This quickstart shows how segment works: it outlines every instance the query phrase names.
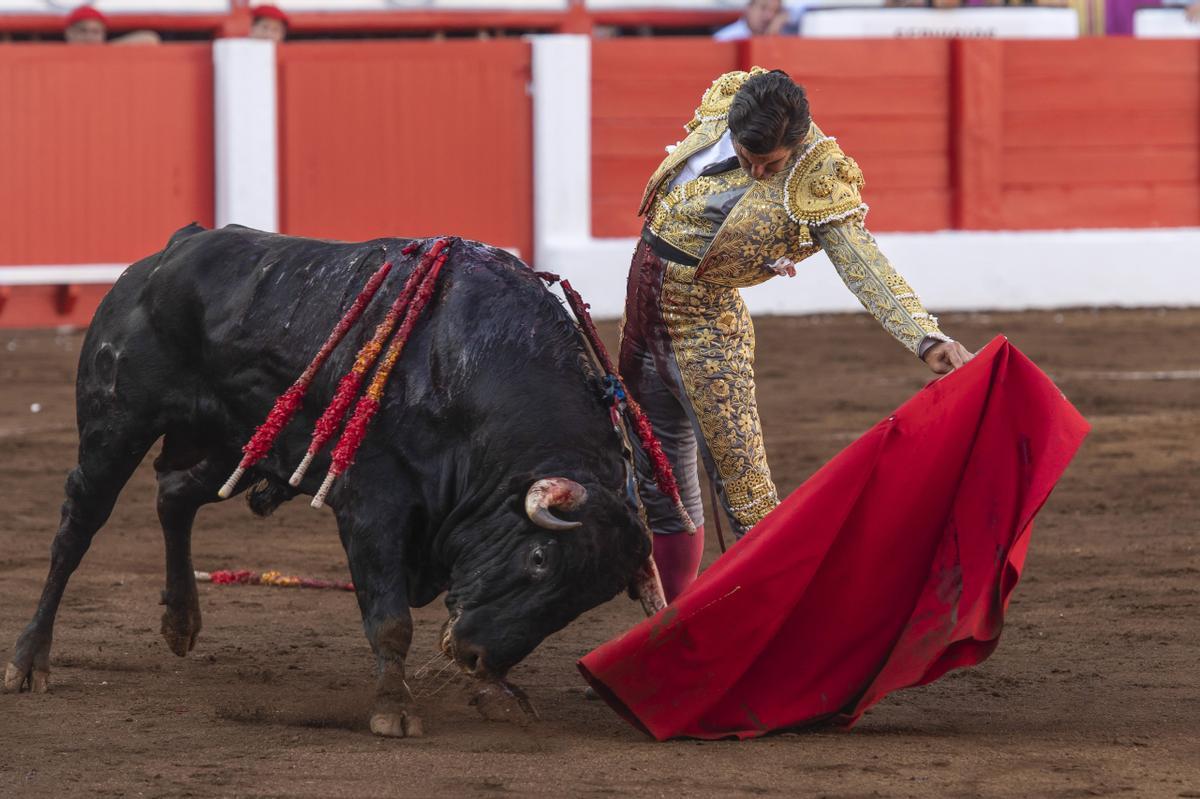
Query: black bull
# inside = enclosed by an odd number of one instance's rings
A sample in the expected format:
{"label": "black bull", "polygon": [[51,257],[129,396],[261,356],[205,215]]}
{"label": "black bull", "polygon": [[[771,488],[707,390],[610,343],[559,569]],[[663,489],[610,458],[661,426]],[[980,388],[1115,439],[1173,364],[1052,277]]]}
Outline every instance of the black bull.
{"label": "black bull", "polygon": [[[339,479],[329,497],[349,564],[367,637],[378,659],[379,678],[370,727],[383,735],[420,734],[404,672],[412,634],[410,607],[428,604],[444,591],[450,615],[441,646],[462,668],[485,681],[497,681],[550,634],[643,577],[651,544],[629,492],[629,468],[584,343],[565,310],[525,265],[502,250],[458,240],[388,386],[381,409],[351,469]],[[264,515],[297,493],[314,494],[329,462],[323,454],[296,490],[286,480],[305,452],[312,426],[421,255],[401,255],[407,239],[348,244],[287,237],[234,227],[211,231],[193,225],[176,233],[164,250],[129,267],[101,304],[82,347],[77,380],[78,465],[68,475],[60,525],[52,544],[50,573],[33,619],[20,637],[5,675],[5,690],[47,689],[53,621],[65,586],[137,465],[155,442],[164,439],[155,465],[167,563],[161,633],[177,656],[192,650],[202,622],[190,551],[192,523],[199,507],[211,501],[240,458],[240,448],[280,394],[301,372],[373,271],[386,259],[396,265],[366,314],[317,376],[300,410],[267,457],[239,482],[255,512]],[[529,489],[549,477],[587,499],[575,509]]]}

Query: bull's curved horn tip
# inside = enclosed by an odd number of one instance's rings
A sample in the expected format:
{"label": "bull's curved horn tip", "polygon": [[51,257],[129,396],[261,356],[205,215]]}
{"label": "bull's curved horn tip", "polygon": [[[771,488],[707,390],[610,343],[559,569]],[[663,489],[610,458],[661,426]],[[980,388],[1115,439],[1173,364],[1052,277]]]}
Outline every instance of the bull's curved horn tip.
{"label": "bull's curved horn tip", "polygon": [[563,531],[582,527],[582,522],[559,519],[551,512],[551,508],[562,508],[566,510],[576,510],[587,500],[587,491],[581,484],[564,477],[542,478],[534,482],[528,490],[525,499],[525,511],[530,520],[539,527],[555,531]]}

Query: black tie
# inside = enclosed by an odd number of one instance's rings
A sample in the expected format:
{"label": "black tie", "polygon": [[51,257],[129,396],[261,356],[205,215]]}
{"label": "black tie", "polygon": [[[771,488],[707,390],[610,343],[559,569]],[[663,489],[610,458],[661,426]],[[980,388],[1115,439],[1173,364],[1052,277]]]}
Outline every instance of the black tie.
{"label": "black tie", "polygon": [[711,176],[723,173],[739,167],[739,158],[735,155],[723,160],[712,163],[705,167],[699,174],[699,176]]}

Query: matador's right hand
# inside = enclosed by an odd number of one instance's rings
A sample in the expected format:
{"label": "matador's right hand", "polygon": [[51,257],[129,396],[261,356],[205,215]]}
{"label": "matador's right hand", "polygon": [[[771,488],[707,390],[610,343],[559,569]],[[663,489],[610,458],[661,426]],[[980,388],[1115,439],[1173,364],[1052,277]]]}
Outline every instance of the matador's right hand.
{"label": "matador's right hand", "polygon": [[781,276],[794,277],[796,273],[796,266],[794,262],[785,257],[781,257],[767,267],[777,275]]}
{"label": "matador's right hand", "polygon": [[973,358],[973,354],[957,341],[943,341],[929,348],[921,358],[935,374],[944,375],[960,367]]}

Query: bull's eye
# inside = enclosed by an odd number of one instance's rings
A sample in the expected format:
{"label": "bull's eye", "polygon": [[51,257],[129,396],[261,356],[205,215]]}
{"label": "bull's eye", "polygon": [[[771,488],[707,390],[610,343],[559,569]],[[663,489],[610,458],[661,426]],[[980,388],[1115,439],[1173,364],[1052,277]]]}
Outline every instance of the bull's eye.
{"label": "bull's eye", "polygon": [[527,556],[527,567],[532,576],[536,577],[540,577],[546,573],[549,567],[550,553],[544,544],[537,544],[532,547]]}

